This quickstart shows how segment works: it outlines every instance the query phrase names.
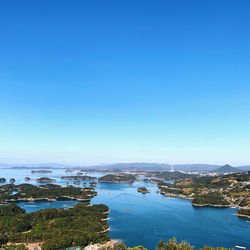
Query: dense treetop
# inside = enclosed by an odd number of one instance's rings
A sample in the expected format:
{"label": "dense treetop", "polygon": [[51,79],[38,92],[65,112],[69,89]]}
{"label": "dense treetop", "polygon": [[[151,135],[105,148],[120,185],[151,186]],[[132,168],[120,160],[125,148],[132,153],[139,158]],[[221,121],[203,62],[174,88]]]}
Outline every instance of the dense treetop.
{"label": "dense treetop", "polygon": [[106,220],[109,209],[106,205],[100,205],[78,204],[71,208],[65,210],[63,209],[44,209],[33,213],[27,214],[15,204],[10,204],[1,207],[0,226],[0,244],[4,245],[8,243],[19,243],[42,242],[42,249],[64,249],[71,246],[79,246],[83,247],[89,244],[94,243],[106,242],[109,238],[106,232],[108,230],[109,226]]}

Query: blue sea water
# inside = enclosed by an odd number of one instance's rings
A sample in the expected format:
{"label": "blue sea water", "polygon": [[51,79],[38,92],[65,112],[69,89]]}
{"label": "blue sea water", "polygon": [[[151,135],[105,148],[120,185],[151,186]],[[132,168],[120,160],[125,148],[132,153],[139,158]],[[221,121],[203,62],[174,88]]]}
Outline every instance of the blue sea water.
{"label": "blue sea water", "polygon": [[[155,248],[159,240],[166,240],[172,237],[176,237],[178,241],[187,240],[192,245],[198,248],[204,245],[217,246],[232,248],[237,245],[244,246],[250,249],[250,221],[246,219],[235,216],[237,209],[227,208],[214,208],[208,207],[196,208],[192,206],[190,201],[185,199],[171,197],[167,198],[157,193],[158,188],[154,184],[150,183],[135,182],[132,186],[125,184],[99,183],[95,190],[99,193],[91,201],[92,204],[98,204],[102,203],[110,206],[109,221],[110,229],[109,234],[112,239],[120,239],[128,246],[132,247],[138,245],[142,245],[150,250]],[[26,176],[32,177],[31,184],[36,184],[35,179],[39,177],[46,176],[56,179],[58,184],[64,185],[66,182],[73,183],[73,181],[61,180],[59,176],[68,175],[62,170],[53,170],[52,174],[43,174],[31,175],[29,170],[6,170],[0,169],[0,176],[8,179],[12,177],[16,178],[16,184],[23,183]],[[27,212],[32,212],[40,209],[53,207],[58,208],[67,208],[73,206],[78,201],[59,201],[53,202],[42,201],[38,202],[19,202],[18,205],[26,209]],[[146,195],[137,192],[137,187],[145,186],[152,191]],[[92,176],[100,176],[100,174],[89,174]]]}

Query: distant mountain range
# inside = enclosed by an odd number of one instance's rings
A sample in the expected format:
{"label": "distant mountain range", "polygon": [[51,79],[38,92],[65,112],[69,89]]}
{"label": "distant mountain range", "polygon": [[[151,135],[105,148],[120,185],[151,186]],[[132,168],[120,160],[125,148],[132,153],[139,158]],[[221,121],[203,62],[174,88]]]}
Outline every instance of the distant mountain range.
{"label": "distant mountain range", "polygon": [[245,171],[239,168],[233,167],[227,164],[223,166],[216,169],[209,171],[211,172],[219,174],[232,173],[243,172]]}
{"label": "distant mountain range", "polygon": [[0,163],[0,168],[14,168],[21,169],[19,168],[26,169],[52,169],[69,168],[77,168],[79,169],[83,167],[81,166],[73,165],[69,164],[53,163],[43,163],[25,164],[16,164]]}
{"label": "distant mountain range", "polygon": [[55,163],[21,164],[10,164],[0,163],[0,168],[11,168],[34,169],[56,169],[60,168],[67,169],[65,168],[85,169],[89,169],[104,170],[108,169],[113,170],[130,170],[153,171],[166,171],[171,170],[171,166],[175,171],[201,171],[221,173],[229,173],[246,171],[250,171],[250,165],[244,166],[233,167],[229,165],[222,166],[218,165],[206,164],[179,164],[173,165],[162,163],[146,163],[143,162],[139,163],[120,163],[110,164],[91,166],[85,166],[66,164]]}
{"label": "distant mountain range", "polygon": [[98,166],[92,166],[92,168],[99,169],[119,169],[136,170],[136,169],[148,171],[166,171],[171,170],[171,166],[172,167],[176,170],[189,171],[207,171],[221,167],[218,165],[198,164],[185,164],[173,165],[162,163],[117,163],[115,164],[106,165]]}
{"label": "distant mountain range", "polygon": [[174,170],[179,171],[203,171],[221,173],[232,173],[237,172],[248,171],[250,170],[250,166],[246,166],[232,167],[228,165],[222,166],[218,165],[202,164],[181,164],[173,165],[161,163],[118,163],[114,164],[99,166],[94,166],[90,167],[98,170],[105,169],[115,169],[132,170],[153,171],[166,171],[171,170],[172,166]]}

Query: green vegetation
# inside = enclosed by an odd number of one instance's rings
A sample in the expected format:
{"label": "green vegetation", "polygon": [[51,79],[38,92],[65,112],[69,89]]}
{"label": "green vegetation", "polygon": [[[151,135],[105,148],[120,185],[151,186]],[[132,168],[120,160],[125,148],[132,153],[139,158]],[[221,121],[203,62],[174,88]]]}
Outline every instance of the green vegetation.
{"label": "green vegetation", "polygon": [[[250,196],[248,195],[244,197],[243,198],[239,205],[241,206],[239,207],[250,207]],[[249,191],[248,192],[249,194]]]}
{"label": "green vegetation", "polygon": [[21,214],[25,214],[25,210],[14,204],[10,204],[5,206],[0,206],[0,217],[7,216],[13,216]]}
{"label": "green vegetation", "polygon": [[36,179],[36,182],[43,183],[44,183],[57,182],[55,181],[57,180],[46,177],[42,177],[38,179]]}
{"label": "green vegetation", "polygon": [[16,180],[13,178],[11,178],[10,181],[10,183],[14,183]]}
{"label": "green vegetation", "polygon": [[162,179],[167,180],[177,180],[181,179],[197,177],[198,176],[193,174],[189,174],[178,172],[172,172],[166,171],[164,172],[150,172],[145,176],[148,177],[153,177]]}
{"label": "green vegetation", "polygon": [[244,217],[250,218],[250,209],[242,209],[238,211],[237,215]]}
{"label": "green vegetation", "polygon": [[192,201],[192,205],[199,205],[220,206],[229,206],[230,204],[224,197],[223,195],[217,192],[212,192],[202,195],[196,195]]}
{"label": "green vegetation", "polygon": [[88,186],[95,187],[98,185],[96,182],[92,182],[88,184],[90,185]]}
{"label": "green vegetation", "polygon": [[156,250],[173,250],[171,249],[176,250],[192,250],[194,249],[189,243],[185,241],[178,243],[176,239],[174,238],[170,239],[166,244],[163,240],[160,240],[158,246],[157,245]]}
{"label": "green vegetation", "polygon": [[142,193],[143,194],[150,193],[150,189],[149,191],[146,187],[140,187],[136,189],[138,190],[137,191]]}
{"label": "green vegetation", "polygon": [[[24,213],[26,211],[15,204],[8,204],[8,205],[0,207],[0,246],[10,250],[24,250],[26,245],[30,243],[38,243],[42,246],[42,250],[63,249],[78,245],[82,249],[88,245],[99,243],[104,243],[110,240],[110,239],[107,233],[109,226],[106,220],[108,215],[109,209],[106,205],[100,205],[78,204],[71,208],[65,210],[63,209],[45,209],[28,214]],[[166,244],[163,240],[161,240],[155,250],[195,250],[188,242],[178,242],[175,238],[171,238]],[[148,250],[142,246],[138,246],[131,248],[127,247],[122,243],[106,249],[121,250]],[[205,246],[199,250],[224,250],[225,248],[220,247],[216,248]],[[7,243],[12,245],[7,247]]]}
{"label": "green vegetation", "polygon": [[6,179],[4,178],[0,178],[0,183],[2,183],[6,182]]}
{"label": "green vegetation", "polygon": [[102,243],[108,241],[109,237],[107,233],[109,226],[106,220],[109,209],[106,205],[100,205],[78,204],[73,207],[66,210],[62,209],[44,209],[33,213],[27,214],[15,204],[9,204],[11,205],[2,206],[2,216],[0,216],[0,243],[1,245],[21,243],[25,244],[33,242],[42,242],[42,249],[46,250],[49,249],[64,249],[73,246],[79,246],[84,247],[89,244]]}
{"label": "green vegetation", "polygon": [[136,179],[135,175],[129,174],[115,175],[109,174],[99,178],[98,181],[101,182],[118,183],[126,183],[136,181]]}
{"label": "green vegetation", "polygon": [[[88,201],[97,194],[93,189],[89,188],[80,188],[72,186],[64,187],[57,185],[52,184],[48,184],[41,186],[36,186],[29,184],[13,185],[15,184],[9,184],[7,185],[0,186],[0,202],[20,201],[31,200],[71,200]],[[13,191],[16,191],[17,193],[13,195],[12,194]]]}
{"label": "green vegetation", "polygon": [[[178,241],[174,238],[171,239],[167,241],[169,242],[166,243],[162,240],[161,240],[156,248],[156,250],[194,250],[194,247],[189,244],[188,242],[184,241],[178,243]],[[202,247],[204,248],[200,248],[200,250],[231,250],[233,249],[229,249],[221,247],[217,247],[215,248],[207,246]]]}
{"label": "green vegetation", "polygon": [[26,245],[21,244],[19,245],[9,245],[4,248],[6,250],[25,250],[28,249],[24,246]]}
{"label": "green vegetation", "polygon": [[[166,242],[162,240],[160,240],[158,246],[156,246],[156,250],[194,250],[194,247],[189,244],[189,243],[185,241],[179,242],[174,238],[171,239],[167,241],[169,242]],[[128,248],[122,243],[117,245],[112,248],[114,250],[147,250],[147,249],[141,246],[139,246],[132,248]],[[217,247],[215,248],[207,246],[203,246],[205,247],[198,249],[201,250],[233,250],[231,249],[224,248],[222,247]]]}
{"label": "green vegetation", "polygon": [[148,250],[142,246],[137,246],[132,248],[128,247],[128,248],[122,243],[116,245],[112,248],[108,248],[108,250],[112,249],[113,250]]}
{"label": "green vegetation", "polygon": [[160,189],[160,193],[167,196],[175,196],[192,199],[192,204],[201,206],[205,205],[214,206],[231,206],[246,209],[250,207],[250,189],[249,185],[250,177],[250,171],[246,173],[235,173],[221,176],[217,176],[211,177],[212,176],[199,177],[180,179],[176,180],[173,184],[167,183],[162,181],[157,183]]}

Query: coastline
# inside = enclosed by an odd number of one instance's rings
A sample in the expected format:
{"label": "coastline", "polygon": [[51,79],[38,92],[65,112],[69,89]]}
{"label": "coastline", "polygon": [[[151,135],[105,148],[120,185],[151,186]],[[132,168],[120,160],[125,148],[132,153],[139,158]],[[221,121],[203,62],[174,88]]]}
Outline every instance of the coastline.
{"label": "coastline", "polygon": [[[212,204],[201,204],[191,203],[192,206],[197,207],[208,207],[221,208],[225,207],[239,209],[244,209],[244,208],[233,205],[235,206],[233,206],[230,204],[226,205]],[[193,198],[184,196],[184,195],[173,194],[169,193],[164,193],[159,191],[159,193],[166,197],[175,197],[189,200],[193,200]],[[238,215],[244,217],[246,216],[243,215]],[[237,215],[239,214],[234,214]],[[250,216],[249,217],[250,219]]]}
{"label": "coastline", "polygon": [[52,202],[65,199],[65,201],[69,200],[86,201],[91,201],[91,197],[92,198],[95,196],[91,196],[90,198],[78,198],[66,196],[61,196],[56,199],[46,198],[47,197],[39,198],[25,198],[11,199],[5,200],[5,201],[0,203],[1,204],[5,204],[9,202],[18,202],[25,201],[29,202],[42,201],[52,201]]}
{"label": "coastline", "polygon": [[134,181],[102,181],[98,180],[98,182],[102,183],[106,183],[119,184],[125,184],[133,182],[136,182]]}
{"label": "coastline", "polygon": [[214,207],[229,207],[233,208],[230,204],[228,205],[222,205],[208,204],[197,204],[193,203],[190,205],[197,207],[207,207],[205,206]]}
{"label": "coastline", "polygon": [[85,250],[98,250],[111,248],[115,245],[121,242],[121,240],[115,239],[111,239],[111,240],[107,242],[102,244],[100,243],[86,246],[84,249]]}
{"label": "coastline", "polygon": [[181,195],[170,193],[165,193],[161,191],[155,191],[163,195],[164,196],[172,197],[176,197],[185,199],[192,200],[193,198],[185,196],[180,194]]}
{"label": "coastline", "polygon": [[233,215],[235,215],[241,217],[247,218],[250,219],[250,216],[249,215],[245,215],[237,213]]}

